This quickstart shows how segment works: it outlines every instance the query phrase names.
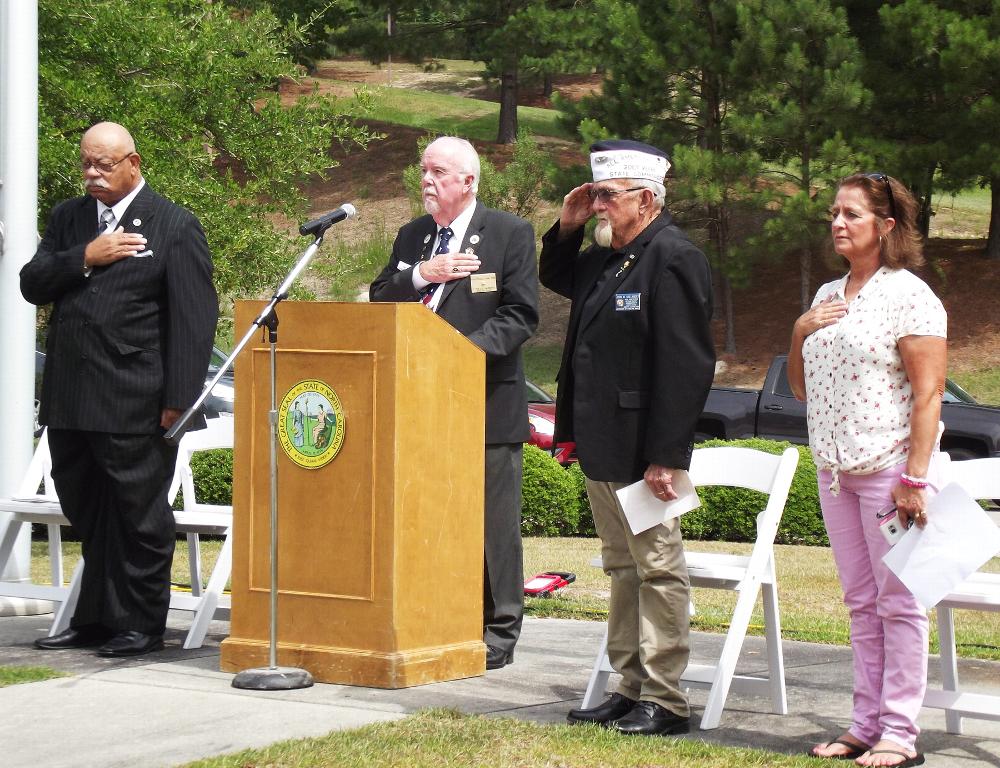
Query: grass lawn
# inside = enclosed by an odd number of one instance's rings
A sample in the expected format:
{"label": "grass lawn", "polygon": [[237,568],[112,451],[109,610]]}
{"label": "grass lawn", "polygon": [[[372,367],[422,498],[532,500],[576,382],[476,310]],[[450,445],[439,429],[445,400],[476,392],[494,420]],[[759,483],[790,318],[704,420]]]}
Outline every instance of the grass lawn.
{"label": "grass lawn", "polygon": [[694,740],[663,738],[629,738],[593,726],[543,725],[510,719],[463,715],[452,710],[428,710],[398,721],[371,725],[356,730],[335,732],[318,738],[281,742],[263,748],[189,763],[190,768],[279,768],[295,766],[321,766],[328,768],[538,768],[634,768],[638,766],[720,768],[748,768],[752,766],[815,767],[816,759],[711,745]]}
{"label": "grass lawn", "polygon": [[0,688],[16,684],[34,682],[50,679],[69,676],[69,673],[42,666],[0,666]]}
{"label": "grass lawn", "polygon": [[[376,104],[364,116],[370,119],[417,128],[440,134],[452,133],[481,141],[495,141],[498,129],[499,103],[412,89],[381,87],[373,89]],[[533,107],[518,107],[518,125],[535,135],[572,139],[571,134],[557,122],[559,114],[556,110]],[[342,83],[353,87],[357,84]]]}
{"label": "grass lawn", "polygon": [[981,403],[1000,406],[1000,368],[990,368],[973,371],[955,372],[950,374],[951,378],[966,390]]}
{"label": "grass lawn", "polygon": [[930,225],[929,237],[958,238],[985,238],[988,232],[991,206],[991,190],[974,187],[956,195],[941,193],[934,195],[933,202],[934,213]]}
{"label": "grass lawn", "polygon": [[[843,602],[830,550],[825,547],[776,545],[776,551],[782,630],[784,639],[843,645],[848,644],[848,614]],[[572,571],[577,575],[577,581],[549,598],[527,598],[526,609],[528,615],[603,620],[607,617],[608,579],[602,572],[588,563],[601,552],[599,540],[587,538],[526,538],[525,543],[525,574],[532,575],[548,570]],[[1000,661],[1000,613],[955,611],[956,635],[959,655]],[[695,588],[692,595],[697,613],[690,619],[693,630],[724,633],[736,601],[736,592]],[[749,553],[750,545],[715,542],[688,541],[685,546],[694,551]],[[759,599],[750,628],[751,634],[763,635],[762,607]],[[936,617],[931,612],[931,651],[938,652]],[[1000,572],[1000,558],[995,558],[986,566],[989,571]]]}
{"label": "grass lawn", "polygon": [[[841,645],[848,644],[848,614],[843,604],[830,550],[824,547],[776,545],[776,552],[783,637],[787,639]],[[601,552],[597,538],[547,538],[529,537],[524,540],[524,570],[526,577],[548,570],[572,571],[577,575],[577,581],[550,598],[526,598],[526,611],[529,615],[606,621],[608,604],[608,578],[588,563]],[[961,656],[1000,660],[1000,613],[955,611],[958,652]],[[695,588],[692,595],[697,612],[690,621],[694,630],[722,633],[726,631],[736,598],[735,592]],[[190,586],[186,543],[181,539],[175,553],[172,580],[177,585]],[[33,542],[32,576],[35,581],[46,581],[48,574],[46,542]],[[690,541],[686,544],[691,550],[749,552],[750,544]],[[221,540],[203,538],[202,573],[206,579],[214,566]],[[63,544],[67,580],[79,556],[79,542],[67,542]],[[760,600],[750,626],[750,634],[764,634]],[[936,618],[931,613],[931,651],[937,653]],[[986,567],[1000,573],[1000,558],[994,558]]]}
{"label": "grass lawn", "polygon": [[529,345],[522,347],[526,377],[538,386],[554,397],[557,389],[556,376],[561,362],[562,346],[553,344],[535,346]]}

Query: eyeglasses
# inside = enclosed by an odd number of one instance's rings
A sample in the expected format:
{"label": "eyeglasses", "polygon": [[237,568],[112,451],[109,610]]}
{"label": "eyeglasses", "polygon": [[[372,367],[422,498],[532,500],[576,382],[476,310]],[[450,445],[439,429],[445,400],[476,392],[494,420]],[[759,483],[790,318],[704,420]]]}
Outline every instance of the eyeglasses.
{"label": "eyeglasses", "polygon": [[891,218],[896,219],[896,213],[893,193],[889,177],[884,173],[877,172],[873,173],[865,174],[865,177],[877,181],[884,183],[887,194],[889,206],[889,214]]}
{"label": "eyeglasses", "polygon": [[623,194],[646,189],[646,187],[635,187],[619,190],[608,188],[604,188],[596,189],[592,187],[589,191],[589,196],[592,201],[599,200],[603,203],[607,203],[619,196]]}
{"label": "eyeglasses", "polygon": [[89,168],[93,168],[99,173],[103,175],[111,173],[115,167],[135,153],[131,152],[120,159],[112,163],[108,163],[99,161],[92,161],[82,160],[80,164],[81,171],[85,173]]}

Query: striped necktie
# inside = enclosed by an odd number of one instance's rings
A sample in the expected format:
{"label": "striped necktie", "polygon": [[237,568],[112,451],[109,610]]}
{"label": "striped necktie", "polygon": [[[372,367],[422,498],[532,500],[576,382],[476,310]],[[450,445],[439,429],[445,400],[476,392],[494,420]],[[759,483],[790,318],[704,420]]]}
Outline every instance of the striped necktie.
{"label": "striped necktie", "polygon": [[98,230],[99,235],[104,234],[108,232],[113,231],[115,219],[115,216],[113,212],[110,208],[106,208],[100,216],[100,224]]}
{"label": "striped necktie", "polygon": [[[440,230],[439,237],[439,243],[435,251],[435,255],[449,253],[449,243],[451,238],[454,234],[450,227],[444,227]],[[433,283],[425,288],[425,291],[421,298],[422,303],[426,306],[430,304],[436,290],[440,284]]]}

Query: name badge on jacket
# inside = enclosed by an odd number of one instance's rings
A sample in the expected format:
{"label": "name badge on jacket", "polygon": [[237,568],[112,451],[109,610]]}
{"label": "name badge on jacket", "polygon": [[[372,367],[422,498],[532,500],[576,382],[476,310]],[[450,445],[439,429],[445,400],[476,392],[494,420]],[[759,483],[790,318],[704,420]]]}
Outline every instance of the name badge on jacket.
{"label": "name badge on jacket", "polygon": [[615,294],[614,303],[615,311],[640,311],[640,300],[641,294],[637,292],[635,293],[621,293]]}
{"label": "name badge on jacket", "polygon": [[497,292],[496,273],[472,273],[470,276],[472,293],[476,293]]}

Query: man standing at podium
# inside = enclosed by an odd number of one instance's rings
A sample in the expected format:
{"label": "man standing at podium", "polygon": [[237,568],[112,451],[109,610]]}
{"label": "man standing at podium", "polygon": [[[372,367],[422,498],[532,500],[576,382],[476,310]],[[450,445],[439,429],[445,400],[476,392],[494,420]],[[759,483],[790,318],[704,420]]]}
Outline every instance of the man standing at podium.
{"label": "man standing at podium", "polygon": [[129,131],[119,124],[104,122],[89,128],[80,143],[80,167],[87,195],[62,202],[53,210],[37,252],[20,273],[22,295],[34,305],[52,304],[39,421],[47,426],[53,478],[62,509],[81,539],[85,562],[78,603],[68,631],[35,641],[39,648],[51,650],[95,646],[99,655],[109,657],[133,656],[161,649],[170,596],[170,572],[175,543],[175,521],[166,497],[178,450],[164,442],[163,434],[197,398],[204,382],[214,337],[218,306],[212,279],[212,260],[203,230],[194,215],[150,190],[140,171],[141,160]]}
{"label": "man standing at podium", "polygon": [[[535,241],[532,225],[517,216],[485,207],[476,198],[480,169],[479,157],[470,142],[454,137],[442,137],[428,145],[422,157],[422,198],[427,214],[403,226],[396,237],[389,262],[370,287],[370,301],[421,301],[486,352],[486,416],[484,638],[487,648],[487,669],[497,669],[511,663],[522,621],[523,607],[522,544],[520,534],[522,461],[523,442],[529,438],[526,391],[520,347],[534,332],[538,322]],[[433,458],[428,457],[426,482],[434,483]]]}

